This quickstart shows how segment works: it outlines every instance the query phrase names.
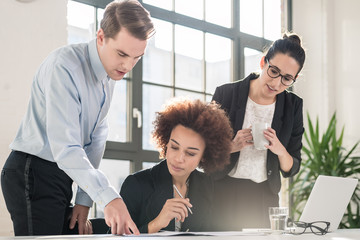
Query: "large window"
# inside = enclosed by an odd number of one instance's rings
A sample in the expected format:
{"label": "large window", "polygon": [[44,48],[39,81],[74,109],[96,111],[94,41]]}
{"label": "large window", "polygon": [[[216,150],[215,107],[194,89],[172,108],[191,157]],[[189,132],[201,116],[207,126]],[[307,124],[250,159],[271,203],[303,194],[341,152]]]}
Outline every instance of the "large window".
{"label": "large window", "polygon": [[[210,101],[217,86],[240,79],[259,68],[259,63],[263,50],[275,39],[281,37],[281,32],[287,29],[287,25],[285,11],[288,0],[141,0],[144,7],[149,10],[153,18],[156,29],[156,35],[149,41],[145,56],[123,80],[117,82],[109,115],[110,132],[103,161],[100,167],[109,177],[115,186],[120,187],[123,180],[129,173],[148,167],[159,161],[158,154],[151,140],[152,123],[156,113],[169,98],[176,96],[184,96]],[[109,0],[75,0],[69,2],[68,7],[69,43],[86,42],[95,37],[105,7]],[[97,216],[102,215],[97,210]]]}

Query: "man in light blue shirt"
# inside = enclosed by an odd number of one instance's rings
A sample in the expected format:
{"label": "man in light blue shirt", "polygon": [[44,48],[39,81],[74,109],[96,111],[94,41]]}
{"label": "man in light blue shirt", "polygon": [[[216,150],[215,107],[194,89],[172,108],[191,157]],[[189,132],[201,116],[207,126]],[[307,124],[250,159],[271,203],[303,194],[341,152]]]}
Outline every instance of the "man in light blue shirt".
{"label": "man in light blue shirt", "polygon": [[[109,109],[115,83],[131,70],[144,53],[149,39],[154,32],[154,27],[149,14],[136,0],[127,0],[120,2],[112,2],[106,8],[96,39],[86,44],[69,45],[53,51],[40,66],[34,78],[31,90],[31,97],[25,117],[22,122],[16,137],[10,146],[12,151],[4,166],[1,177],[3,194],[13,222],[15,235],[55,235],[67,232],[66,226],[70,218],[70,229],[77,223],[80,234],[91,233],[92,229],[87,217],[94,200],[104,211],[105,221],[111,228],[113,234],[133,233],[137,234],[138,230],[132,220],[118,192],[112,187],[104,174],[98,169],[105,147],[108,130],[106,115]],[[73,210],[69,212],[73,181],[79,186]]]}

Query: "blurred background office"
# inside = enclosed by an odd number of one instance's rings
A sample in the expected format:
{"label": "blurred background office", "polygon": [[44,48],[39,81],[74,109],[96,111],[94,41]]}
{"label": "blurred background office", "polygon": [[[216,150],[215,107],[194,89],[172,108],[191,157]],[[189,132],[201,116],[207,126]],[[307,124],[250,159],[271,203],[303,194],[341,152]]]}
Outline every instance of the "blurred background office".
{"label": "blurred background office", "polygon": [[[306,111],[314,119],[319,116],[320,127],[326,127],[333,113],[337,111],[338,127],[346,125],[344,138],[345,146],[359,140],[360,126],[360,112],[358,108],[360,85],[358,74],[360,50],[358,45],[360,20],[358,12],[360,8],[360,1],[355,0],[178,0],[142,0],[143,5],[149,10],[154,19],[157,32],[148,45],[147,53],[130,74],[117,84],[109,117],[110,131],[104,157],[100,167],[109,177],[115,187],[119,189],[124,178],[130,173],[150,166],[158,161],[158,154],[150,141],[151,128],[155,113],[169,97],[184,95],[209,101],[217,85],[243,78],[258,67],[263,49],[276,39],[281,37],[283,31],[292,30],[303,37],[303,43],[307,51],[307,59],[302,73],[292,90],[304,99],[304,122],[306,127]],[[1,0],[0,5],[0,112],[0,169],[10,152],[9,145],[15,135],[27,107],[33,75],[44,58],[54,49],[70,43],[86,42],[94,38],[105,6],[110,0]],[[0,236],[13,235],[11,221],[0,193]],[[91,215],[101,217],[103,213],[94,206]],[[287,193],[283,191],[281,199],[283,205],[288,204]]]}

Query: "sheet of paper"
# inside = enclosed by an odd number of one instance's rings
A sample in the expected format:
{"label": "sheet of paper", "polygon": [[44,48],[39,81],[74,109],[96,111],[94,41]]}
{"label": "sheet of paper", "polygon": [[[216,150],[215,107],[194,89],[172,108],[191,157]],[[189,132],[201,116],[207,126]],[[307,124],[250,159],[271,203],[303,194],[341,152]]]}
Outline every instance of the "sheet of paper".
{"label": "sheet of paper", "polygon": [[214,232],[184,232],[166,231],[162,231],[160,232],[148,234],[132,235],[125,235],[128,237],[150,237],[171,236],[250,236],[254,235],[258,236],[270,234],[268,232],[264,231],[234,231]]}
{"label": "sheet of paper", "polygon": [[56,240],[80,238],[81,239],[99,238],[107,238],[116,235],[104,234],[92,234],[90,235],[58,235],[40,236],[33,236],[33,239],[56,239]]}

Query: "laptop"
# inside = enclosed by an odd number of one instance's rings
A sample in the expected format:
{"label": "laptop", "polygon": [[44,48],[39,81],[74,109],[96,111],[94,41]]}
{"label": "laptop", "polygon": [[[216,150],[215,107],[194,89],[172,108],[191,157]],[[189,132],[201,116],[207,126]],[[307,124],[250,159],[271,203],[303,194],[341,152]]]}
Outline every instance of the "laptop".
{"label": "laptop", "polygon": [[341,221],[347,207],[353,194],[358,182],[358,179],[348,178],[329,176],[319,175],[315,183],[304,208],[299,220],[304,222],[325,221],[330,222],[330,226],[328,231],[331,232],[337,229]]}

